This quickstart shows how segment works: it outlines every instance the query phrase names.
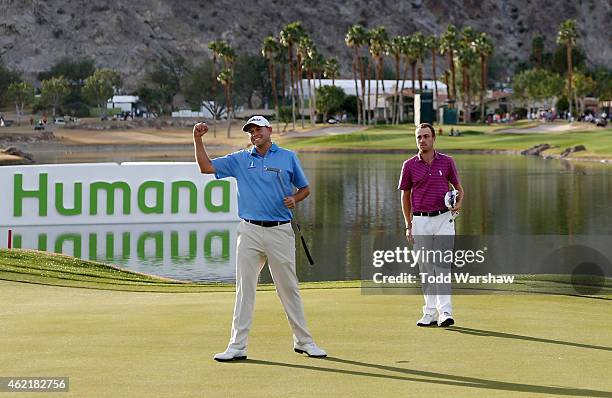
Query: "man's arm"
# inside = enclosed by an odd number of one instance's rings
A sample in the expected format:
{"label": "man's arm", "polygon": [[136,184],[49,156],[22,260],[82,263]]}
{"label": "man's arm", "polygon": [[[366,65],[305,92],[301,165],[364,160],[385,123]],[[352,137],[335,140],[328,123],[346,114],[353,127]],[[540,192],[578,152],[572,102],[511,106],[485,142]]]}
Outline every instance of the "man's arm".
{"label": "man's arm", "polygon": [[459,181],[458,174],[454,160],[451,159],[450,168],[449,181],[453,188],[458,191],[458,199],[455,204],[451,211],[460,211],[464,197],[464,191],[462,186]]}
{"label": "man's arm", "polygon": [[195,152],[195,157],[199,167],[201,173],[206,174],[214,174],[216,171],[207,153],[202,140],[203,135],[208,132],[208,126],[204,123],[197,123],[193,129],[193,136]]}
{"label": "man's arm", "polygon": [[285,206],[291,209],[295,207],[295,204],[305,199],[310,193],[309,187],[305,185],[305,187],[298,189],[296,193],[294,195],[290,196],[284,198],[284,202]]}
{"label": "man's arm", "polygon": [[402,190],[401,197],[402,206],[402,210],[404,218],[406,230],[406,237],[409,243],[414,243],[414,240],[412,236],[412,221],[411,198],[411,190]]}

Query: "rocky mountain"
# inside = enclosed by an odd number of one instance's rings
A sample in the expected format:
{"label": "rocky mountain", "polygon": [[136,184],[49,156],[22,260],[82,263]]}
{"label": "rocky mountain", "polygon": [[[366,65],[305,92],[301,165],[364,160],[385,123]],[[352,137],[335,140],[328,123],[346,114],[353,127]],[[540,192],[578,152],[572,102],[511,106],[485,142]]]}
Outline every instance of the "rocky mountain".
{"label": "rocky mountain", "polygon": [[440,33],[450,22],[460,27],[469,25],[492,35],[496,44],[495,54],[507,65],[528,57],[533,35],[544,34],[548,52],[554,49],[558,24],[569,17],[578,20],[580,43],[591,65],[612,65],[612,3],[608,0],[577,0],[569,2],[546,0],[411,0],[330,1],[316,0],[246,0],[240,1],[218,0],[203,1],[191,0],[170,1],[154,0],[106,0],[102,2],[79,0],[0,0],[0,58],[6,66],[31,74],[46,70],[63,57],[92,57],[98,65],[119,70],[128,84],[137,80],[153,62],[163,57],[182,55],[195,62],[209,55],[208,41],[225,38],[240,52],[258,53],[264,36],[278,33],[284,24],[300,19],[324,55],[336,55],[341,60],[343,75],[350,77],[350,52],[344,44],[345,33],[352,24],[360,23],[369,28],[385,25],[390,34],[408,34],[418,30],[426,34]]}

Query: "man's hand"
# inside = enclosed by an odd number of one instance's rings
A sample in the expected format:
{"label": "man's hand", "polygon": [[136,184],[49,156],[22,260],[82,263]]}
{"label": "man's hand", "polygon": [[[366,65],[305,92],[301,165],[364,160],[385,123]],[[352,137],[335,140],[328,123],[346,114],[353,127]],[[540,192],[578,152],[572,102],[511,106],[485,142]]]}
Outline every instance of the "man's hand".
{"label": "man's hand", "polygon": [[203,135],[207,133],[208,131],[208,127],[206,123],[205,122],[202,122],[195,124],[193,130],[193,135],[194,139],[201,139]]}
{"label": "man's hand", "polygon": [[457,198],[457,199],[454,206],[450,210],[453,212],[459,212],[462,207],[462,203],[464,198],[464,192],[463,187],[459,184],[453,187],[458,191]]}
{"label": "man's hand", "polygon": [[453,212],[457,212],[461,209],[462,205],[462,199],[460,196],[459,200],[456,201],[455,206],[450,209]]}
{"label": "man's hand", "polygon": [[412,234],[412,230],[411,228],[407,228],[406,231],[406,236],[407,240],[409,243],[414,245],[414,241],[415,242]]}
{"label": "man's hand", "polygon": [[293,196],[289,196],[284,198],[284,204],[287,208],[292,209],[295,207],[296,202],[294,197]]}

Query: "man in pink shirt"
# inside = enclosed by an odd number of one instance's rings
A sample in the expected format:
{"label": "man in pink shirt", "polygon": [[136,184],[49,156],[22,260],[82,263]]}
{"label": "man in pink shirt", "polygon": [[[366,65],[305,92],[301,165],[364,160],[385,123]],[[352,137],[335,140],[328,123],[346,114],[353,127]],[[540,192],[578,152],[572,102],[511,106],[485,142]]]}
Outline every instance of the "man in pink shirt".
{"label": "man in pink shirt", "polygon": [[[430,124],[422,123],[416,128],[415,133],[418,154],[404,162],[398,187],[402,192],[401,198],[408,242],[414,244],[414,250],[439,251],[452,250],[454,241],[455,229],[452,213],[458,212],[462,205],[464,194],[452,157],[445,155],[434,150],[434,145],[436,137],[435,130]],[[417,322],[418,327],[436,325],[446,327],[454,324],[450,292],[450,284],[424,281],[422,285],[425,302],[422,318]],[[450,265],[430,255],[429,259],[419,261],[419,269],[422,276],[434,278],[450,274]],[[457,200],[451,209],[446,207],[444,198],[451,185],[458,191]]]}

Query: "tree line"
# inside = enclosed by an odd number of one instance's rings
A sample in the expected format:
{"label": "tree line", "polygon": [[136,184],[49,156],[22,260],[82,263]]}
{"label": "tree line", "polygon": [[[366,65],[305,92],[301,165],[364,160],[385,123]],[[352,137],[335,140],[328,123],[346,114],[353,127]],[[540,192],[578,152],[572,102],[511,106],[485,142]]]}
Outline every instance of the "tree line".
{"label": "tree line", "polygon": [[549,106],[563,112],[567,111],[574,116],[577,109],[583,114],[585,110],[585,97],[592,96],[607,99],[612,98],[612,71],[603,67],[588,69],[586,62],[586,58],[579,45],[579,37],[575,20],[569,19],[562,22],[559,27],[556,39],[557,49],[553,52],[546,51],[545,38],[540,35],[535,36],[532,41],[529,61],[519,65],[517,72],[513,77],[512,87],[515,98],[522,100],[531,108],[535,108],[537,104],[552,98],[557,98],[557,103]]}
{"label": "tree line", "polygon": [[50,110],[54,118],[61,108],[71,108],[77,111],[72,113],[81,115],[83,107],[87,108],[83,101],[98,108],[98,113],[102,114],[106,106],[106,101],[113,95],[115,88],[121,86],[121,78],[118,72],[107,68],[95,69],[93,61],[87,60],[76,62],[65,60],[60,62],[48,71],[39,74],[40,88],[40,95],[37,99],[34,85],[22,79],[21,75],[0,65],[0,103],[5,104],[9,102],[14,105],[18,124],[20,123],[26,106],[32,105],[34,112],[41,109]]}
{"label": "tree line", "polygon": [[[478,96],[481,122],[485,117],[485,94],[489,84],[488,73],[495,46],[491,37],[470,27],[461,29],[449,24],[441,34],[428,36],[418,31],[408,35],[391,36],[383,25],[369,30],[358,24],[351,26],[345,34],[345,44],[351,51],[350,68],[357,96],[344,98],[338,90],[321,85],[322,77],[332,80],[333,88],[341,70],[337,57],[325,58],[299,20],[283,26],[277,35],[268,36],[262,41],[260,54],[241,54],[226,40],[213,40],[208,45],[211,57],[194,64],[179,56],[173,59],[163,58],[155,63],[138,83],[134,93],[154,112],[161,115],[171,112],[173,98],[181,93],[195,111],[204,105],[213,117],[213,131],[216,136],[217,122],[226,114],[228,135],[236,104],[254,101],[253,93],[258,93],[258,98],[272,101],[278,121],[292,122],[294,129],[299,116],[303,128],[307,114],[311,124],[315,123],[316,115],[344,109],[350,111],[359,125],[379,123],[375,110],[384,87],[386,77],[395,80],[395,89],[391,99],[390,117],[384,122],[400,124],[406,82],[410,80],[412,94],[422,92],[426,61],[430,59],[434,98],[440,98],[437,85],[439,60],[444,62],[442,78],[447,87],[447,104],[452,109],[461,103],[465,122],[471,122],[473,98]],[[121,88],[122,80],[118,72],[107,68],[97,68],[94,61],[89,59],[74,60],[65,59],[38,75],[40,96],[35,101],[33,86],[21,78],[20,74],[0,65],[0,103],[13,103],[19,119],[25,106],[32,105],[34,110],[50,110],[54,115],[59,111],[80,116],[89,116],[90,107],[98,108],[98,113],[103,113],[108,99]],[[604,67],[589,73],[584,66],[584,55],[579,48],[575,21],[567,20],[560,25],[557,40],[559,47],[554,54],[545,52],[543,36],[533,38],[530,60],[519,65],[512,83],[516,97],[533,102],[553,96],[566,95],[571,112],[573,104],[583,104],[585,94],[610,95],[612,73]],[[560,83],[559,68],[567,75],[566,84]],[[371,101],[372,84],[374,84],[374,108]]]}

